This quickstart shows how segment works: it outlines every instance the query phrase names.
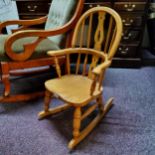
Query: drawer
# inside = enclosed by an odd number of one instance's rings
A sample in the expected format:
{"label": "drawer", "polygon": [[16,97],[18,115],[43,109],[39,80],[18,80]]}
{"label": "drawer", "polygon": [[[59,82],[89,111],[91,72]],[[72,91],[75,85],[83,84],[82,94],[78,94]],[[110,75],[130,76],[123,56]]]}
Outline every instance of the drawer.
{"label": "drawer", "polygon": [[85,3],[84,5],[84,9],[85,11],[94,7],[100,6],[104,6],[111,7],[111,3],[109,2],[103,2],[105,3],[101,2],[97,2],[99,3]]}
{"label": "drawer", "polygon": [[132,13],[132,14],[121,13],[120,15],[122,19],[123,25],[123,26],[127,27],[132,26],[142,26],[143,22],[143,18],[144,20],[143,15],[144,14],[136,14]]}
{"label": "drawer", "polygon": [[139,2],[148,2],[148,0],[114,0],[117,2],[136,2],[134,1]]}
{"label": "drawer", "polygon": [[122,42],[127,43],[135,42],[140,41],[141,37],[141,31],[139,30],[137,30],[129,28],[124,28],[122,35]]}
{"label": "drawer", "polygon": [[51,3],[39,2],[38,4],[37,0],[35,3],[35,1],[29,2],[31,1],[27,1],[21,2],[20,0],[17,4],[19,14],[22,13],[33,14],[38,13],[42,13],[47,14],[49,10],[50,4]]}
{"label": "drawer", "polygon": [[[85,3],[101,3],[101,0],[85,0]],[[104,0],[104,2],[111,2],[111,0]],[[102,0],[102,2],[103,2],[103,1]]]}
{"label": "drawer", "polygon": [[136,55],[137,51],[137,49],[138,45],[128,45],[122,44],[124,45],[120,45],[118,48],[117,53],[116,51],[116,56],[121,57],[136,57],[137,53]]}
{"label": "drawer", "polygon": [[114,5],[114,9],[118,11],[125,11],[129,12],[136,11],[144,11],[146,7],[146,2],[116,2]]}

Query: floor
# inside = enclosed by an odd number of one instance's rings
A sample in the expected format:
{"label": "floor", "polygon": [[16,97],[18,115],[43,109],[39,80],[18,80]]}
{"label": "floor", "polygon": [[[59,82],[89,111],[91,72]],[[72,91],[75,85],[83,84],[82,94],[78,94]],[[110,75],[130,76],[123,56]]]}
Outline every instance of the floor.
{"label": "floor", "polygon": [[[72,128],[72,117],[73,111],[72,109],[63,113],[38,122],[37,113],[42,110],[43,102],[42,98],[30,102],[11,104],[0,104],[0,155],[66,155],[70,154],[77,155],[155,155],[155,67],[144,67],[139,69],[114,69],[110,68],[107,72],[104,84],[104,96],[106,101],[111,96],[115,96],[114,106],[108,114],[87,138],[77,146],[73,152],[69,152],[66,145],[72,136],[71,132]],[[13,83],[14,91],[19,91],[27,89],[29,87],[35,88],[38,84],[37,80],[41,81],[43,74],[35,80],[31,78],[26,78],[13,79]],[[61,104],[55,99],[52,104]],[[2,93],[2,87],[0,84],[0,90]],[[17,88],[19,84],[21,88]],[[92,118],[90,117],[87,121],[88,121]]]}

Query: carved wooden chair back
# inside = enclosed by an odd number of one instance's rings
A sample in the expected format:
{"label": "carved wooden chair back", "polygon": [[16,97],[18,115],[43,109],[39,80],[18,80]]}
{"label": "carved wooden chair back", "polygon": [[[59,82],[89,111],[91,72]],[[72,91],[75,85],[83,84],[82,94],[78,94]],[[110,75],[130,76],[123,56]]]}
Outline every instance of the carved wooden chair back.
{"label": "carved wooden chair back", "polygon": [[[92,78],[92,71],[98,64],[103,62],[106,60],[111,61],[114,55],[115,54],[121,38],[122,30],[122,23],[121,19],[117,13],[113,10],[111,8],[103,7],[97,7],[92,9],[91,9],[84,14],[83,15],[78,22],[75,28],[71,45],[74,48],[89,48],[101,51],[100,53],[96,52],[92,52],[87,50],[68,50],[66,59],[67,59],[66,67],[67,69],[67,73],[70,74],[71,70],[72,58],[76,61],[75,69],[75,74],[83,73],[81,74],[84,75],[88,75],[89,78]],[[57,67],[57,74],[58,72],[59,78],[61,75],[60,70],[58,70],[59,67]],[[73,56],[71,55],[77,55],[75,56],[71,57]],[[102,74],[101,77],[103,76]],[[76,60],[75,59],[76,56]]]}
{"label": "carved wooden chair back", "polygon": [[108,58],[110,61],[113,57],[115,53],[121,38],[122,28],[122,22],[120,17],[113,9],[106,7],[98,7],[91,9],[84,14],[80,19],[76,26],[73,37],[72,42],[72,47],[80,47],[93,48],[100,51],[104,51],[103,52],[108,54]]}

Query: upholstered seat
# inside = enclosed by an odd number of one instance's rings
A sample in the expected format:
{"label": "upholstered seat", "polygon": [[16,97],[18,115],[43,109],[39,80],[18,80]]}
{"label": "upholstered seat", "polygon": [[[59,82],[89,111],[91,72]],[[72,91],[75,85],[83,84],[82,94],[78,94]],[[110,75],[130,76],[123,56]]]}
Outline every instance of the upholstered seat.
{"label": "upholstered seat", "polygon": [[[44,40],[38,44],[38,45],[35,50],[30,59],[34,59],[38,58],[47,57],[47,54],[46,54],[48,50],[56,50],[60,49],[58,45],[51,40],[50,39],[46,39]],[[13,47],[14,48],[12,48],[14,52],[19,53],[23,51],[24,49],[23,50],[23,45],[34,41],[38,38],[36,37],[26,37],[28,38],[23,38],[18,40],[14,42]],[[11,59],[6,55],[4,47],[4,44],[6,40],[9,36],[12,36],[10,35],[0,35],[0,61],[11,61]]]}

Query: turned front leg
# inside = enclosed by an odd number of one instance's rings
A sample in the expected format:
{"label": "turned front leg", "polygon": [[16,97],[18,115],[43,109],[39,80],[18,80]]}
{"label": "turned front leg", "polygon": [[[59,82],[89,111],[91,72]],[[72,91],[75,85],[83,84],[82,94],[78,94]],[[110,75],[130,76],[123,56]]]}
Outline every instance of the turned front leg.
{"label": "turned front leg", "polygon": [[47,112],[49,111],[49,106],[52,94],[51,94],[47,89],[45,93],[44,104],[44,111]]}
{"label": "turned front leg", "polygon": [[2,78],[2,82],[4,85],[4,96],[9,96],[11,88],[10,81],[9,76],[10,78],[9,69],[9,64],[4,62],[1,62],[1,70],[2,74],[1,72],[2,76],[1,74]]}
{"label": "turned front leg", "polygon": [[97,98],[98,106],[99,109],[101,113],[102,112],[104,111],[104,105],[102,97],[102,95],[101,95]]}
{"label": "turned front leg", "polygon": [[81,120],[81,108],[80,107],[76,107],[74,113],[73,126],[73,136],[76,140],[77,136],[78,138],[80,134]]}

